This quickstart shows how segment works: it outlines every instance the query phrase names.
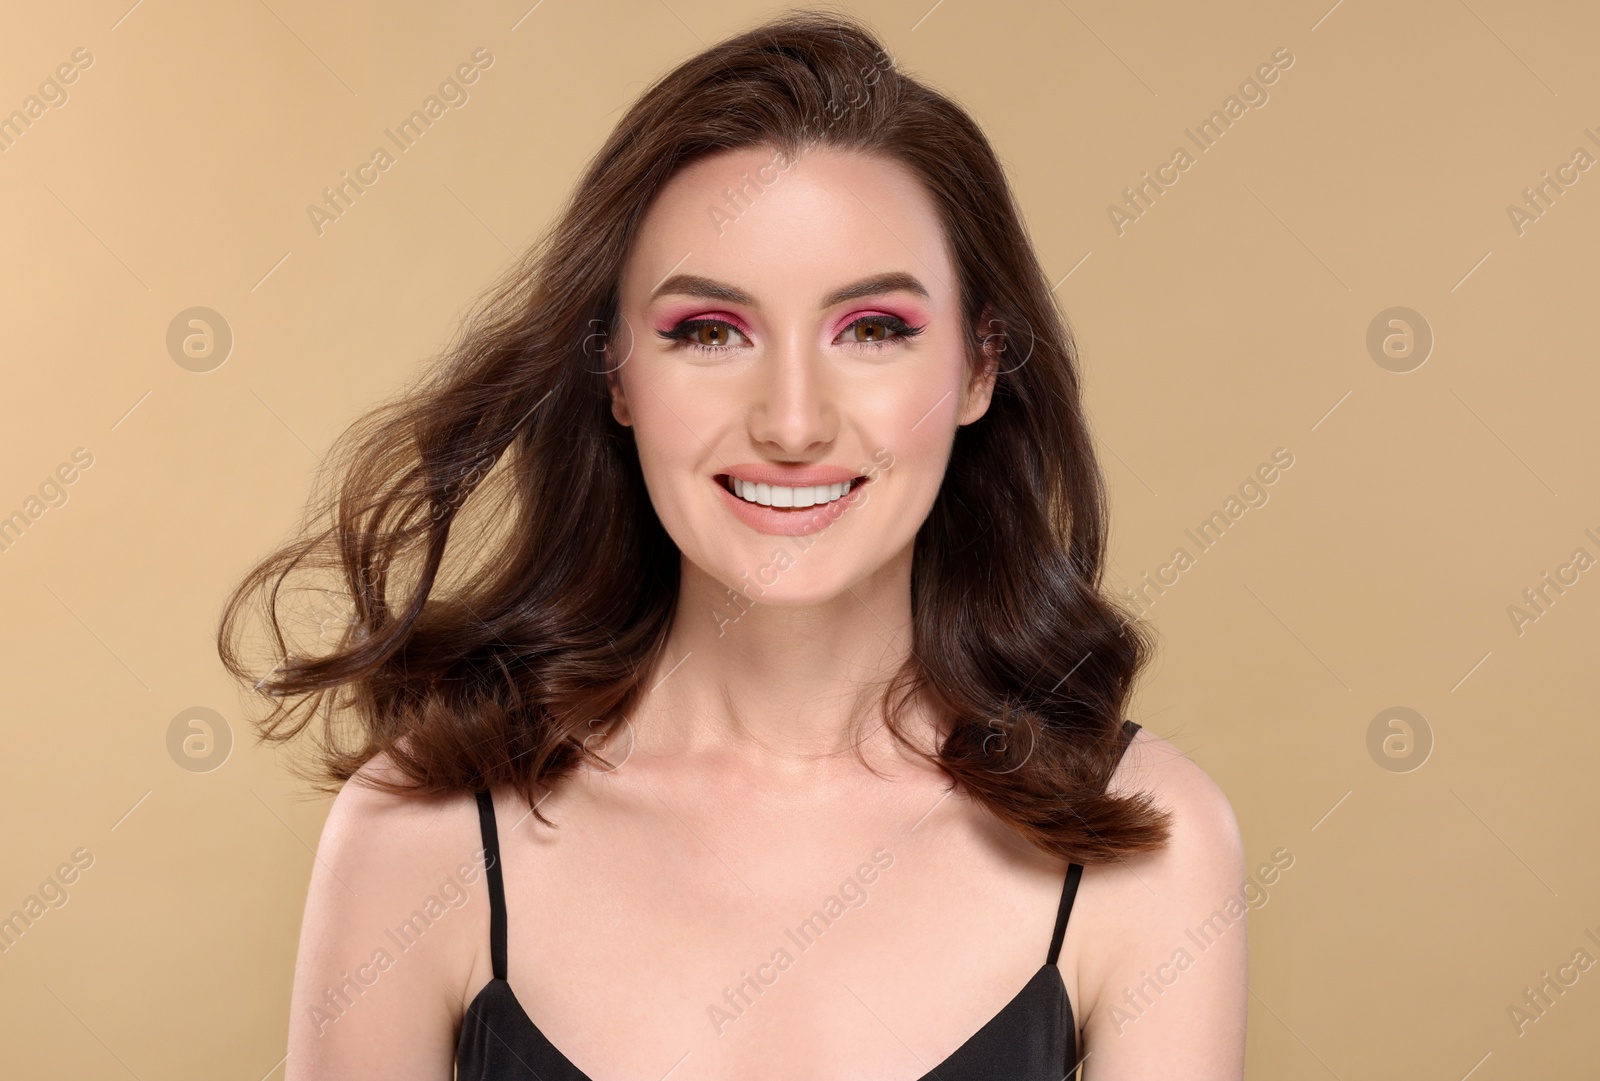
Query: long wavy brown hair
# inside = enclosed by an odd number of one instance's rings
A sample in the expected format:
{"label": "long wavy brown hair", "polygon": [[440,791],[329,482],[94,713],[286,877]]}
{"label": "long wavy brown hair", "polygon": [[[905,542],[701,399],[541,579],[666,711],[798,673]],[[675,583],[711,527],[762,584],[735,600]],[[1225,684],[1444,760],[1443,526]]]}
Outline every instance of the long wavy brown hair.
{"label": "long wavy brown hair", "polygon": [[[1003,169],[978,126],[960,106],[897,69],[874,35],[852,17],[799,9],[724,41],[681,63],[638,98],[594,158],[552,226],[469,313],[442,358],[411,387],[358,420],[334,443],[298,538],[254,567],[226,601],[217,635],[223,664],[273,704],[256,723],[263,741],[286,742],[310,727],[315,752],[305,775],[332,791],[382,751],[395,769],[371,782],[389,791],[440,793],[511,784],[529,801],[596,753],[589,747],[637,706],[661,655],[677,602],[681,555],[651,507],[631,431],[611,418],[606,379],[623,262],[652,198],[684,164],[714,151],[770,146],[790,158],[817,144],[891,158],[922,180],[948,233],[968,328],[987,318],[988,335],[971,334],[969,357],[978,364],[985,342],[1003,358],[987,415],[957,431],[941,489],[913,544],[913,647],[880,702],[888,729],[908,748],[899,720],[914,696],[946,720],[932,762],[1031,842],[1064,858],[1092,863],[1163,845],[1170,822],[1147,793],[1112,798],[1104,791],[1121,755],[1124,708],[1153,640],[1101,590],[1107,497],[1081,406],[1075,347],[1026,234]],[[241,616],[260,596],[276,664],[263,678],[248,666]],[[285,589],[291,575],[320,575],[320,586]]]}

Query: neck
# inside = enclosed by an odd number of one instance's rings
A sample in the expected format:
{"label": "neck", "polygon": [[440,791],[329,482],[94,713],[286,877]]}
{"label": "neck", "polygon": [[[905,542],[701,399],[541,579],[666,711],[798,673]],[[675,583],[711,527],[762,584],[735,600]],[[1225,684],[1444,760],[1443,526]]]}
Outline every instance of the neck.
{"label": "neck", "polygon": [[[741,759],[753,766],[807,770],[821,759],[852,759],[857,741],[867,761],[906,753],[883,728],[880,704],[884,688],[909,655],[912,645],[910,591],[911,547],[870,577],[821,604],[779,606],[741,598],[730,604],[726,587],[687,560],[683,561],[678,605],[665,650],[635,719],[648,753],[665,755],[702,753]],[[914,738],[921,731],[920,712],[915,705],[905,713],[904,731]]]}

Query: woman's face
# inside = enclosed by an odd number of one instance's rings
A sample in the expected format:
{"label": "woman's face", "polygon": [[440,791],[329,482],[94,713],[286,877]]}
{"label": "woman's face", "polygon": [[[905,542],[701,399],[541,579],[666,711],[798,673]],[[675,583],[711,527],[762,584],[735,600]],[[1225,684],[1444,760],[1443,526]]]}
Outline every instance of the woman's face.
{"label": "woman's face", "polygon": [[979,419],[988,406],[992,379],[971,385],[957,279],[933,203],[911,172],[890,160],[822,147],[786,161],[769,148],[752,148],[701,158],[676,174],[651,205],[623,272],[612,384],[613,415],[632,428],[653,507],[687,560],[722,584],[764,604],[797,605],[827,602],[905,555],[938,492],[957,426]]}

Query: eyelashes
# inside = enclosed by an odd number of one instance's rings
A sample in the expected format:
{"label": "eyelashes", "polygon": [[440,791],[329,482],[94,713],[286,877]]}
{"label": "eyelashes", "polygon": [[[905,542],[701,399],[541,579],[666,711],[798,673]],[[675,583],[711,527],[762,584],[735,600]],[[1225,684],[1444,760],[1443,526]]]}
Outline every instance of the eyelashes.
{"label": "eyelashes", "polygon": [[[913,326],[897,316],[885,314],[861,316],[847,324],[840,333],[848,339],[842,344],[861,347],[877,352],[882,350],[895,341],[909,340],[922,332],[926,326]],[[656,331],[660,337],[673,343],[674,347],[705,354],[731,351],[728,344],[712,344],[701,340],[701,333],[708,331],[721,342],[726,343],[730,330],[744,337],[749,337],[743,328],[727,319],[697,317],[684,320],[672,328]],[[881,327],[885,336],[864,340],[848,340],[851,333],[862,327]]]}

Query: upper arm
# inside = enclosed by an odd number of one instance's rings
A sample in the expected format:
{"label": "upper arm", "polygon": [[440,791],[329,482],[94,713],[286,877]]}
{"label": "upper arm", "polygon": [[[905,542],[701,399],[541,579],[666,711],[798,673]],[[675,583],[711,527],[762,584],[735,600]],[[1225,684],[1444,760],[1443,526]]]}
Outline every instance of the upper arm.
{"label": "upper arm", "polygon": [[1171,816],[1171,838],[1162,850],[1130,856],[1106,868],[1107,895],[1115,909],[1111,933],[1084,957],[1083,987],[1086,1006],[1084,1078],[1107,1081],[1177,1075],[1202,1081],[1238,1081],[1243,1077],[1247,1007],[1246,876],[1239,827],[1227,798],[1206,773],[1164,740],[1141,730],[1112,790],[1146,789]]}
{"label": "upper arm", "polygon": [[360,776],[390,768],[378,758],[342,788],[332,805],[318,845],[301,930],[292,993],[285,1081],[367,1078],[438,1081],[452,1076],[456,1035],[478,954],[477,939],[488,940],[487,906],[479,835],[471,796],[430,799],[386,794],[359,783]]}

